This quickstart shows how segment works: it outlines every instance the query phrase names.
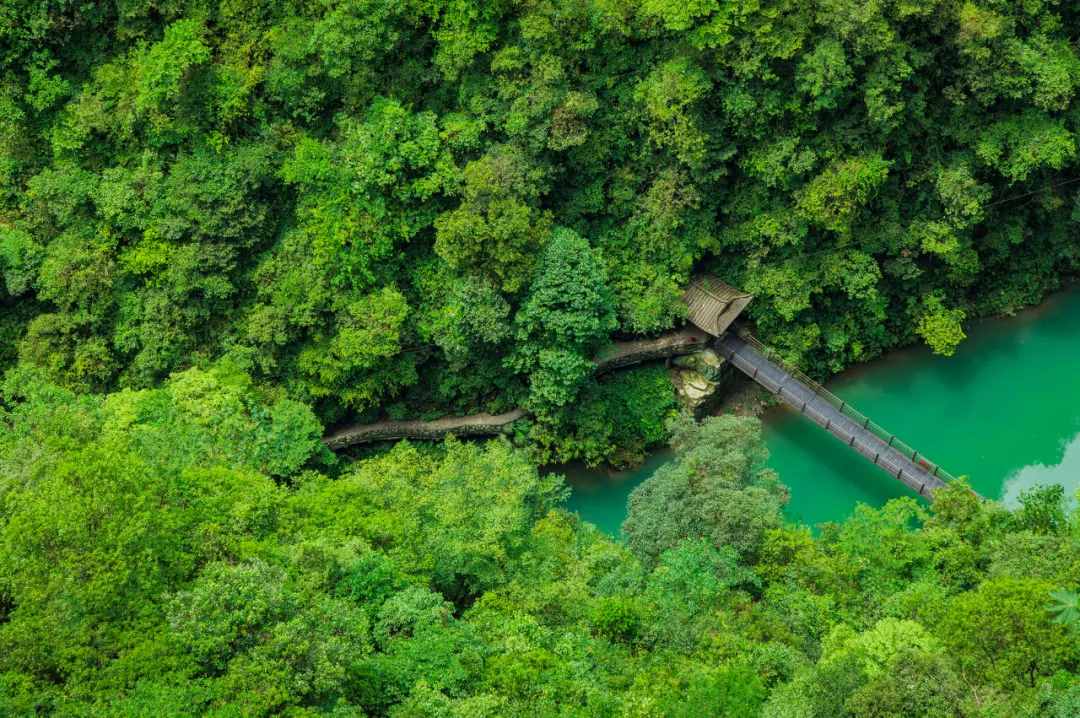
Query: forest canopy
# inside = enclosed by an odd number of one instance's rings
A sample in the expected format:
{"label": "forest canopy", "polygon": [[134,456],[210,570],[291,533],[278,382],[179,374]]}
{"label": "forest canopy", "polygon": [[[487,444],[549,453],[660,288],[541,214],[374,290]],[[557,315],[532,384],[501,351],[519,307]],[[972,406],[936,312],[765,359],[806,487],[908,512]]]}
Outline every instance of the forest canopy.
{"label": "forest canopy", "polygon": [[1032,304],[1077,268],[1076,112],[1078,11],[1068,3],[932,0],[893,3],[832,0],[456,2],[366,0],[76,3],[5,0],[0,25],[0,361],[38,367],[63,386],[84,391],[154,387],[172,372],[225,357],[333,422],[352,416],[422,417],[528,405],[536,416],[532,442],[563,458],[609,459],[626,447],[585,442],[599,424],[567,414],[567,405],[608,402],[592,375],[592,351],[613,338],[660,333],[683,322],[680,292],[694,271],[709,271],[757,296],[748,313],[762,340],[821,375],[919,338],[946,355],[963,339],[963,320]]}
{"label": "forest canopy", "polygon": [[421,447],[404,442],[370,459],[339,463],[319,455],[318,424],[309,410],[289,399],[262,393],[235,371],[191,369],[155,389],[79,397],[34,373],[12,374],[4,388],[0,461],[0,712],[4,716],[388,716],[395,718],[613,717],[831,718],[868,716],[1070,718],[1080,705],[1080,600],[1072,590],[1080,581],[1080,516],[1067,512],[1060,487],[1029,492],[1014,513],[981,501],[962,484],[944,489],[930,509],[907,497],[823,527],[819,535],[781,520],[786,493],[768,468],[758,420],[727,416],[672,424],[673,461],[635,490],[621,544],[559,507],[566,490],[559,475],[539,473],[524,452],[505,441]]}
{"label": "forest canopy", "polygon": [[[946,356],[962,345],[965,321],[1034,304],[1079,269],[1080,5],[1053,0],[0,0],[0,716],[310,716],[420,718],[721,716],[779,718],[1066,718],[1080,714],[1080,521],[1059,488],[1031,490],[1012,511],[951,485],[930,506],[904,498],[813,530],[785,520],[786,487],[769,468],[758,422],[726,415],[698,423],[678,414],[667,371],[656,365],[598,376],[594,357],[614,340],[657,336],[685,323],[682,292],[693,275],[708,272],[755,295],[745,317],[762,340],[819,378],[917,340]],[[675,457],[632,495],[621,542],[566,512],[563,478],[537,465],[569,461],[628,464],[667,439]],[[508,411],[528,410],[511,435],[487,442],[403,443],[336,457],[319,440],[336,423]]]}

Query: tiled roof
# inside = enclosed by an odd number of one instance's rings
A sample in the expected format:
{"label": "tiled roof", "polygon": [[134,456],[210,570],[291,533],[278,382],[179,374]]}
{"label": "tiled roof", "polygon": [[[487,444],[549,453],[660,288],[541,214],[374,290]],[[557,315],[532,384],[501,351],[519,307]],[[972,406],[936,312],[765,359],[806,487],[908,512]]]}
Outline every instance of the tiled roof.
{"label": "tiled roof", "polygon": [[684,300],[688,307],[688,318],[691,323],[714,336],[720,336],[751,301],[752,295],[729,285],[710,275],[700,275],[693,280],[684,294]]}

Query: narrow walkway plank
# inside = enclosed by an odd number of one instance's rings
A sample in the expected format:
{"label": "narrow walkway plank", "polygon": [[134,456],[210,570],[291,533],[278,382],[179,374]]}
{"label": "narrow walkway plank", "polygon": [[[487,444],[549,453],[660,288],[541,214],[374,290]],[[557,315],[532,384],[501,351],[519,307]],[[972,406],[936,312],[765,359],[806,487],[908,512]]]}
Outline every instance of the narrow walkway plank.
{"label": "narrow walkway plank", "polygon": [[339,449],[362,443],[400,439],[438,440],[450,433],[460,436],[478,436],[499,434],[510,424],[524,416],[525,412],[519,408],[498,415],[480,414],[462,417],[446,417],[431,421],[388,421],[348,426],[332,433],[322,440],[329,449]]}

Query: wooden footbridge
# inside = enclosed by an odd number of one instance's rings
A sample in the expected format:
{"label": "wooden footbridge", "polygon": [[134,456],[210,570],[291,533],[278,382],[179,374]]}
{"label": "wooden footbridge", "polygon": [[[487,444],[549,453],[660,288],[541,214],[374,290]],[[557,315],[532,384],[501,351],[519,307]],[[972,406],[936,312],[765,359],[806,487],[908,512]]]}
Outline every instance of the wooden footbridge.
{"label": "wooden footbridge", "polygon": [[825,430],[891,476],[926,498],[932,498],[933,491],[944,486],[950,475],[852,407],[805,376],[783,367],[768,358],[765,349],[748,335],[741,336],[729,331],[717,339],[714,346],[731,364],[777,397],[782,402]]}
{"label": "wooden footbridge", "polygon": [[750,301],[749,296],[711,277],[701,277],[692,283],[685,296],[691,323],[716,337],[714,347],[733,366],[773,394],[782,402],[824,429],[885,472],[928,499],[952,477],[948,473],[798,370],[770,357],[771,352],[749,334],[731,329],[735,318]]}

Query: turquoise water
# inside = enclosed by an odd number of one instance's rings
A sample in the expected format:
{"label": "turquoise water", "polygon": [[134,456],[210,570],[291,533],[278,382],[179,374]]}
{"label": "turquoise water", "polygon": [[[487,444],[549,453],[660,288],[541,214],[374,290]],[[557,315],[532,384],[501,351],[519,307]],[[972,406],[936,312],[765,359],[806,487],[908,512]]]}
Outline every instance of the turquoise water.
{"label": "turquoise water", "polygon": [[641,466],[625,471],[590,469],[580,464],[572,464],[557,468],[558,472],[565,475],[572,488],[572,493],[567,502],[567,508],[611,535],[619,534],[621,524],[626,516],[627,499],[632,491],[658,468],[672,458],[670,449],[664,448],[649,455]]}
{"label": "turquoise water", "polygon": [[[1080,486],[1080,291],[1072,290],[1015,317],[983,321],[968,328],[969,337],[952,358],[938,357],[922,346],[898,351],[882,359],[849,370],[827,384],[831,390],[955,475],[967,475],[973,487],[984,496],[1014,503],[1022,490],[1038,484],[1060,483],[1072,497]],[[811,525],[845,519],[859,502],[878,506],[894,496],[915,495],[805,419],[783,408],[772,409],[763,416],[771,465],[791,489],[788,517]],[[611,474],[571,466],[564,470],[574,490],[568,507],[607,531],[617,533],[630,491],[670,456],[660,451],[638,470]]]}

